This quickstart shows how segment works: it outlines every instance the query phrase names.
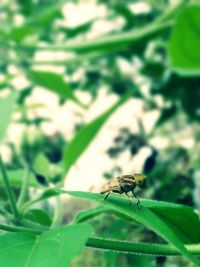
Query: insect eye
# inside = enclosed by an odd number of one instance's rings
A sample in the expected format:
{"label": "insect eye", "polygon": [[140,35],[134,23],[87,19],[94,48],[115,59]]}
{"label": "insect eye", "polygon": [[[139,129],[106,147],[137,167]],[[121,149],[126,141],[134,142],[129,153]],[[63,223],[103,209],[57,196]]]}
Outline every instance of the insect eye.
{"label": "insect eye", "polygon": [[146,179],[143,180],[138,183],[138,186],[143,189],[144,188],[146,187]]}

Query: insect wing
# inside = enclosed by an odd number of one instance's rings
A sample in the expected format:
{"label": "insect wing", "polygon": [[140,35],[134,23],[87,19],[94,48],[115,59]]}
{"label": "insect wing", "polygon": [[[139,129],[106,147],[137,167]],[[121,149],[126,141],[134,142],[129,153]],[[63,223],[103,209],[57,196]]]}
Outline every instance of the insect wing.
{"label": "insect wing", "polygon": [[111,180],[109,184],[110,188],[117,187],[119,187],[119,183],[117,179],[112,179],[114,180]]}
{"label": "insect wing", "polygon": [[107,192],[114,191],[119,191],[120,189],[119,183],[117,179],[114,179],[112,180],[103,186],[101,192],[99,193],[103,193],[102,194]]}

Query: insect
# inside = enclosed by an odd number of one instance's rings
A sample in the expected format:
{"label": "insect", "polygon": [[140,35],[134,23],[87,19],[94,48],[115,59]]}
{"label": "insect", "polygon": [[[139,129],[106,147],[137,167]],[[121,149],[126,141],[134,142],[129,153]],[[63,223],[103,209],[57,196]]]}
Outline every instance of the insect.
{"label": "insect", "polygon": [[110,194],[112,192],[116,193],[121,194],[125,193],[129,198],[130,200],[130,196],[128,194],[128,192],[132,192],[132,194],[137,200],[137,205],[139,205],[140,201],[139,199],[134,192],[135,187],[137,186],[143,189],[144,188],[146,187],[146,176],[142,174],[135,174],[133,175],[123,175],[116,178],[110,181],[106,186],[100,193],[100,194],[104,194],[107,193],[107,194],[104,199],[105,200]]}

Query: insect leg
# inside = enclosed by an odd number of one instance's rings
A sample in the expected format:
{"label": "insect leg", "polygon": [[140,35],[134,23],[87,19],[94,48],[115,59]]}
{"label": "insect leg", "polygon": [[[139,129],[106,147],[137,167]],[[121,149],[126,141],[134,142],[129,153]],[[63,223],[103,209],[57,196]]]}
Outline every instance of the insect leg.
{"label": "insect leg", "polygon": [[135,194],[133,190],[132,191],[133,196],[137,199],[137,206],[141,205],[140,204],[140,201],[136,194]]}
{"label": "insect leg", "polygon": [[108,192],[108,193],[104,198],[105,201],[110,194],[110,192]]}
{"label": "insect leg", "polygon": [[127,192],[125,192],[126,196],[128,197],[131,204],[132,204],[131,198]]}

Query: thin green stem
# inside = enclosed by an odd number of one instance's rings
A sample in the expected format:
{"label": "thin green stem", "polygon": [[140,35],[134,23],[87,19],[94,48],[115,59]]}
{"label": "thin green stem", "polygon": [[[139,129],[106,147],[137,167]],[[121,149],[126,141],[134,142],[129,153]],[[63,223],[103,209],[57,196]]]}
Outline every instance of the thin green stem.
{"label": "thin green stem", "polygon": [[0,210],[0,214],[9,221],[12,221],[13,219],[13,215],[6,211],[7,210],[1,209]]}
{"label": "thin green stem", "polygon": [[100,51],[110,49],[116,49],[116,47],[121,49],[122,47],[133,44],[153,34],[159,33],[164,30],[169,28],[173,25],[173,21],[171,19],[170,21],[166,21],[162,23],[160,22],[161,23],[152,22],[151,24],[147,25],[142,28],[122,33],[113,35],[106,37],[100,39],[82,42],[72,42],[66,45],[54,46],[33,46],[29,45],[19,46],[12,46],[13,48],[24,49],[36,50],[54,51],[61,50],[65,51],[84,52],[92,52],[97,50]]}
{"label": "thin green stem", "polygon": [[[166,244],[160,244],[142,243],[144,242],[139,243],[135,243],[115,240],[96,238],[89,238],[85,245],[88,247],[95,248],[113,251],[122,253],[126,253],[143,254],[151,256],[159,255],[168,256],[172,256],[181,255],[179,251],[174,247],[170,245]],[[189,245],[185,245],[188,251],[194,255],[200,255],[200,244],[193,244]]]}
{"label": "thin green stem", "polygon": [[2,224],[0,224],[0,229],[4,231],[13,232],[24,232],[32,234],[40,234],[42,231],[34,229],[23,227],[13,226]]}
{"label": "thin green stem", "polygon": [[168,20],[172,18],[173,17],[177,16],[180,11],[184,9],[183,8],[187,6],[188,4],[188,0],[182,0],[180,1],[179,2],[179,3],[174,5],[170,5],[167,9],[165,9],[166,11],[156,19],[156,22],[163,22]]}
{"label": "thin green stem", "polygon": [[20,210],[22,214],[26,213],[32,205],[33,205],[39,201],[38,199],[40,198],[38,198],[28,201],[22,205],[21,210]]}
{"label": "thin green stem", "polygon": [[18,209],[20,209],[26,198],[28,190],[28,185],[29,181],[30,171],[28,165],[23,162],[23,164],[25,168],[25,174],[24,176],[22,185],[18,200],[17,205]]}
{"label": "thin green stem", "polygon": [[41,225],[35,222],[30,221],[26,219],[24,219],[20,222],[21,224],[21,226],[29,227],[33,229],[35,229],[39,231],[47,231],[49,228],[46,226]]}
{"label": "thin green stem", "polygon": [[[23,226],[32,228],[38,230],[44,231],[49,229],[48,227],[44,226],[41,225],[35,222],[33,222],[29,220],[22,218],[20,221],[18,226]],[[6,218],[8,222],[10,222],[14,223],[15,221],[15,219],[12,214],[2,209],[0,209],[0,214]]]}
{"label": "thin green stem", "polygon": [[19,219],[20,215],[17,208],[16,203],[16,202],[13,191],[9,182],[8,176],[7,176],[6,172],[5,167],[2,160],[1,155],[0,156],[0,168],[2,173],[2,177],[4,184],[5,189],[8,199],[10,206],[11,209],[16,221]]}
{"label": "thin green stem", "polygon": [[54,209],[54,213],[53,220],[51,226],[51,228],[54,228],[59,227],[62,222],[62,207],[60,198],[59,196],[54,200],[56,200]]}

